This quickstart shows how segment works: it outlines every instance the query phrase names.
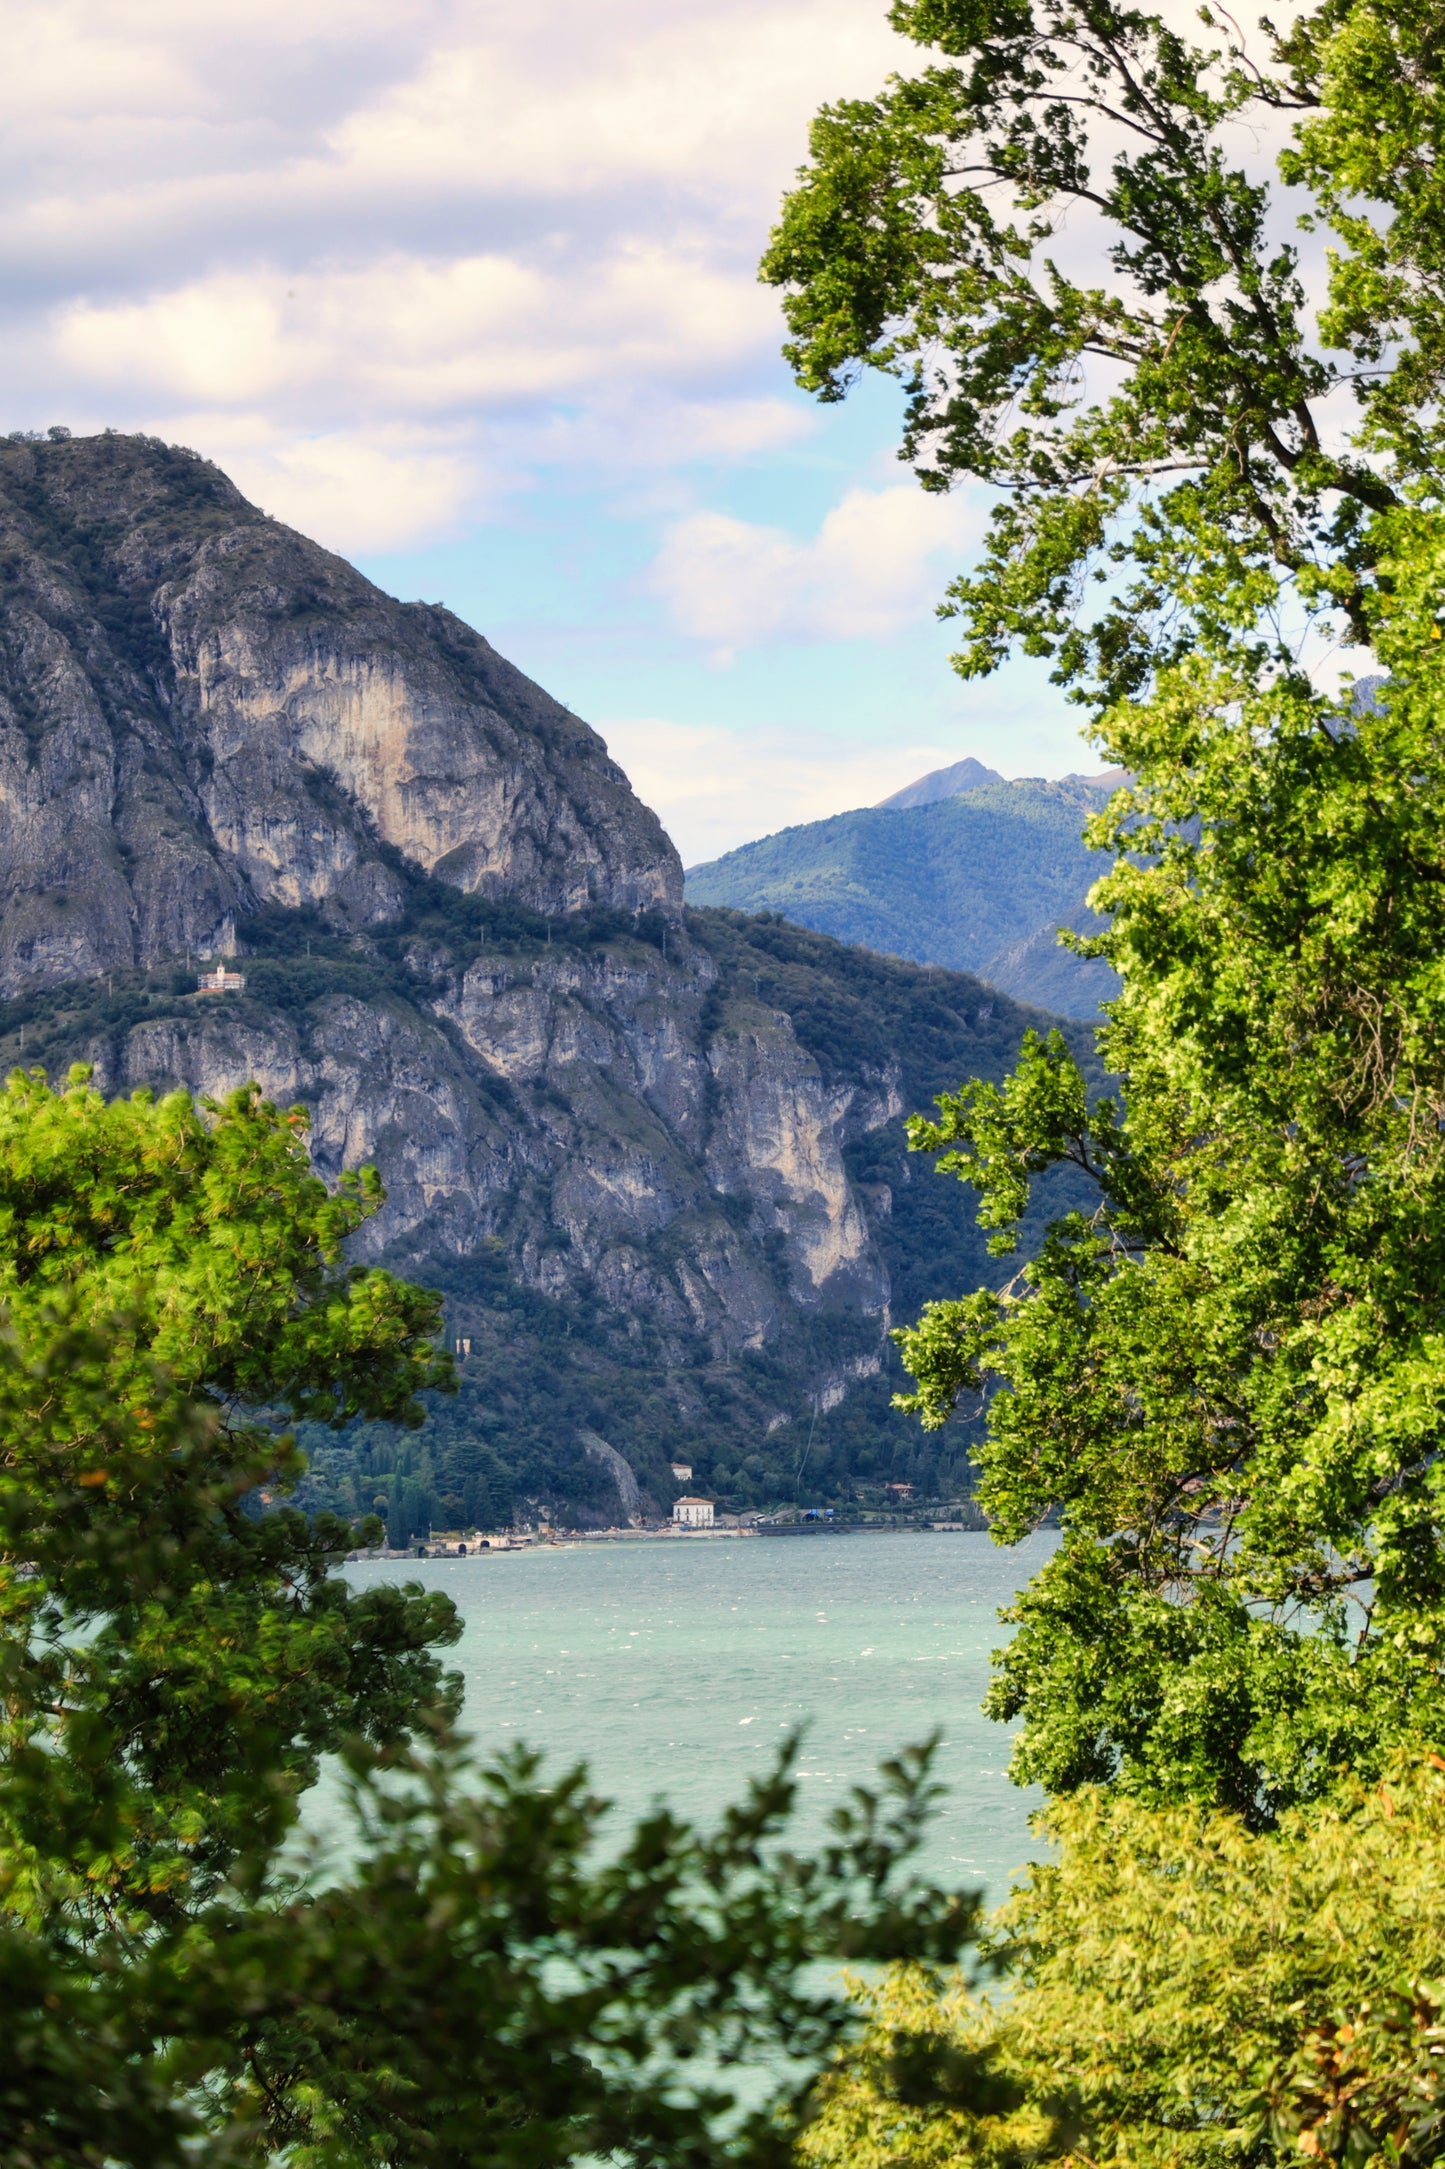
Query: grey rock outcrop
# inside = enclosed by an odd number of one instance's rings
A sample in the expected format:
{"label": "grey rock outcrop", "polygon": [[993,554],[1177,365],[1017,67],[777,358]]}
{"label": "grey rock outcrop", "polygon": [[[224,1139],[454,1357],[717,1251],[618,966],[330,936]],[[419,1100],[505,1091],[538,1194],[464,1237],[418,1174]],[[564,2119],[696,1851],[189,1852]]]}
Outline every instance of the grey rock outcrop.
{"label": "grey rock outcrop", "polygon": [[364,927],[396,916],[402,891],[396,855],[466,891],[513,899],[546,914],[597,905],[678,913],[683,882],[675,851],[594,733],[443,608],[394,602],[343,561],[259,512],[208,462],[147,440],[110,434],[55,443],[0,442],[0,992],[244,945],[246,919],[260,904],[319,905],[337,923]]}
{"label": "grey rock outcrop", "polygon": [[578,1434],[586,1456],[605,1469],[614,1484],[623,1518],[632,1521],[639,1516],[641,1504],[640,1488],[635,1474],[627,1460],[611,1444],[589,1429],[584,1428]]}
{"label": "grey rock outcrop", "polygon": [[358,1254],[422,1268],[440,1255],[465,1260],[487,1241],[500,1242],[529,1285],[557,1299],[591,1289],[620,1317],[645,1315],[668,1365],[727,1358],[777,1341],[801,1312],[821,1307],[856,1319],[871,1343],[882,1337],[889,1283],[842,1155],[855,1103],[862,1102],[862,1128],[876,1127],[898,1109],[888,1090],[827,1088],[785,1016],[737,989],[719,1001],[715,961],[694,943],[668,961],[647,943],[621,938],[582,952],[561,943],[533,954],[486,951],[411,989],[378,980],[372,998],[324,993],[299,1018],[252,1002],[197,1006],[86,1043],[99,1085],[111,1092],[146,1086],[219,1095],[254,1079],[273,1100],[309,1105],[313,1161],[328,1178],[365,1162],[383,1168],[388,1203],[357,1239]]}
{"label": "grey rock outcrop", "polygon": [[[159,974],[108,997],[104,982],[45,997],[24,1055],[56,1072],[83,1058],[106,1092],[176,1087],[216,1096],[254,1079],[271,1099],[308,1108],[313,1161],[325,1177],[372,1162],[387,1184],[386,1206],[355,1238],[356,1253],[443,1289],[450,1337],[464,1349],[459,1400],[438,1415],[449,1441],[483,1440],[532,1494],[573,1516],[612,1519],[629,1496],[582,1435],[606,1438],[635,1471],[643,1509],[664,1510],[672,1495],[667,1464],[680,1451],[715,1495],[748,1504],[792,1494],[808,1440],[812,1478],[876,1466],[917,1477],[932,1446],[888,1404],[900,1378],[888,1328],[931,1298],[976,1285],[993,1270],[965,1193],[908,1159],[901,1116],[967,1074],[1001,1075],[1027,1025],[1046,1021],[969,978],[846,950],[820,934],[732,914],[692,914],[663,941],[615,928],[591,940],[584,919],[500,939],[485,928],[439,931],[428,885],[403,924],[247,956],[245,994],[206,1001]],[[17,1055],[14,1005],[0,1020],[0,1059]]]}

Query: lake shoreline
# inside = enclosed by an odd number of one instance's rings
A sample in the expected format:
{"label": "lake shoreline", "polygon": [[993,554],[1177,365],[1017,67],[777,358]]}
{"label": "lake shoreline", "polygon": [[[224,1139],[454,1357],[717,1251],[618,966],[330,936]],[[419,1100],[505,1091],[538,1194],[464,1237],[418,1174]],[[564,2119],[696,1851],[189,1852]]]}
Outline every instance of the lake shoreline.
{"label": "lake shoreline", "polygon": [[573,1549],[595,1544],[700,1543],[749,1539],[788,1539],[872,1535],[988,1534],[987,1527],[959,1521],[872,1523],[801,1522],[704,1528],[674,1526],[610,1528],[597,1530],[497,1535],[481,1538],[447,1538],[399,1549],[358,1550],[348,1554],[348,1562],[418,1560],[501,1555],[515,1551]]}

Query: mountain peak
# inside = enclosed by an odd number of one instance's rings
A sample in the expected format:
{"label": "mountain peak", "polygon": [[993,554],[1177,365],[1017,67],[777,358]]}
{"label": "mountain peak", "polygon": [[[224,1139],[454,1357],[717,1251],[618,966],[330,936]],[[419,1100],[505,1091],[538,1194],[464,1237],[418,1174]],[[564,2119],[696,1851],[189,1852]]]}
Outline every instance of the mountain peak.
{"label": "mountain peak", "polygon": [[1004,781],[1001,775],[971,756],[947,767],[930,772],[879,803],[879,809],[905,809],[931,804],[987,784]]}
{"label": "mountain peak", "polygon": [[258,510],[209,462],[151,438],[109,434],[47,442],[0,440],[0,994],[148,965],[188,950],[229,952],[259,906],[314,906],[340,927],[393,920],[403,904],[397,857],[455,887],[558,915],[594,906],[680,912],[682,871],[672,846],[594,733],[445,609],[393,600],[342,560]]}
{"label": "mountain peak", "polygon": [[880,952],[968,972],[1020,999],[1085,1019],[1117,988],[1107,965],[1056,950],[1054,936],[1059,925],[1098,931],[1084,904],[1088,891],[1110,863],[1090,850],[1082,834],[1087,820],[1110,796],[1116,780],[1107,776],[1075,779],[1024,778],[984,782],[924,803],[864,808],[767,837],[687,873],[687,894],[692,905],[782,913],[787,919]]}

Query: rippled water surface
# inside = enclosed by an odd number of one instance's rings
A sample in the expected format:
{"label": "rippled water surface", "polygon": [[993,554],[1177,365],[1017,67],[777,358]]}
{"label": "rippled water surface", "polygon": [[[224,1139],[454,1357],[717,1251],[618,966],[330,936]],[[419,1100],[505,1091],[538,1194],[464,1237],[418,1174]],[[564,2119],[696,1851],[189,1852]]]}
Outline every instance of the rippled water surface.
{"label": "rippled water surface", "polygon": [[950,1789],[925,1856],[931,1875],[1003,1895],[1012,1872],[1035,1851],[1026,1820],[1036,1802],[1005,1779],[1010,1734],[980,1715],[990,1652],[1004,1637],[996,1612],[1048,1554],[1052,1535],[1006,1552],[979,1534],[892,1534],[597,1544],[419,1562],[362,1562],[347,1570],[356,1584],[403,1577],[446,1589],[465,1619],[464,1637],[450,1656],[466,1679],[465,1725],[484,1753],[523,1738],[559,1765],[585,1758],[599,1790],[631,1812],[664,1795],[680,1813],[709,1819],[767,1759],[780,1734],[803,1721],[809,1727],[801,1760],[800,1838],[816,1836],[826,1809],[891,1751],[940,1727],[945,1737],[936,1769]]}

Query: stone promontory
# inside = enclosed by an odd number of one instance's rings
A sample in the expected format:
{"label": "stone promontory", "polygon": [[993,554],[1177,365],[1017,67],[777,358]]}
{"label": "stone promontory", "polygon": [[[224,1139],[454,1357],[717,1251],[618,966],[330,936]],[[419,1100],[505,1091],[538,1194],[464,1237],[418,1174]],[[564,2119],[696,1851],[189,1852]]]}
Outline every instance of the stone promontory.
{"label": "stone promontory", "polygon": [[257,904],[320,905],[335,923],[361,927],[397,916],[402,886],[387,849],[457,887],[558,914],[593,905],[680,913],[682,882],[676,851],[595,734],[446,609],[391,599],[345,562],[254,508],[214,465],[155,440],[111,434],[55,442],[0,441],[0,991],[149,963],[188,950],[230,950]]}

